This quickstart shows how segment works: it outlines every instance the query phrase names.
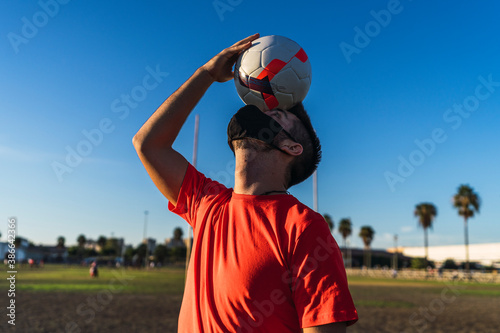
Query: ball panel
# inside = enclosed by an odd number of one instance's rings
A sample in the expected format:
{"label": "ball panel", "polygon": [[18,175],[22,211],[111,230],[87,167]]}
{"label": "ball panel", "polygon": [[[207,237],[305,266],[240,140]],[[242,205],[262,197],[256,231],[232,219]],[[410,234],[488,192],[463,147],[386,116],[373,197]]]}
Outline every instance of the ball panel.
{"label": "ball panel", "polygon": [[304,100],[309,90],[311,82],[310,78],[304,78],[298,82],[298,85],[299,87],[294,95],[295,104],[296,103],[297,103]]}
{"label": "ball panel", "polygon": [[266,105],[264,100],[263,99],[261,94],[250,90],[247,94],[242,97],[242,100],[248,105],[253,105],[257,106],[260,110],[264,111],[268,111],[269,110]]}
{"label": "ball panel", "polygon": [[275,35],[270,35],[272,36],[267,36],[261,37],[258,39],[252,42],[252,44],[251,49],[259,52],[263,50],[271,45],[276,44],[277,36]]}
{"label": "ball panel", "polygon": [[245,102],[245,97],[250,91],[251,90],[241,85],[238,85],[237,88],[237,92],[240,98]]}
{"label": "ball panel", "polygon": [[277,43],[277,44],[279,47],[287,50],[294,55],[299,51],[301,47],[295,42],[288,38],[281,36],[277,36],[280,37],[276,39]]}
{"label": "ball panel", "polygon": [[283,93],[290,94],[294,94],[298,88],[297,84],[300,80],[293,69],[288,66],[277,74],[275,76],[271,82],[274,90]]}
{"label": "ball panel", "polygon": [[288,63],[293,56],[294,55],[293,53],[283,49],[279,47],[274,46],[272,47],[267,48],[261,52],[261,63],[263,67],[268,67],[272,62],[276,62],[277,61],[281,63],[282,63],[282,67],[287,63]]}
{"label": "ball panel", "polygon": [[312,76],[311,75],[311,66],[309,60],[308,60],[304,63],[299,60],[300,59],[294,58],[293,58],[288,65],[296,72],[297,76],[301,79]]}
{"label": "ball panel", "polygon": [[276,108],[287,110],[289,109],[296,104],[296,103],[292,94],[291,94],[276,92],[275,95],[276,97],[279,101],[279,106]]}
{"label": "ball panel", "polygon": [[259,77],[261,73],[264,69],[263,67],[258,67],[260,68],[257,68],[249,73],[248,76],[250,76],[254,78],[255,78]]}
{"label": "ball panel", "polygon": [[252,73],[255,69],[260,68],[262,67],[261,56],[261,52],[252,50],[248,50],[240,57],[241,61],[239,67],[243,68],[246,73]]}

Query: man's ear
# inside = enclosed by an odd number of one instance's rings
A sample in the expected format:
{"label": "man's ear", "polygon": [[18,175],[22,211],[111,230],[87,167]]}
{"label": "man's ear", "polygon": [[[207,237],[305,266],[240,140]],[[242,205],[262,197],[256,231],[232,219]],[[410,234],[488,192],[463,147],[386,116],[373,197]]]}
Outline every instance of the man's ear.
{"label": "man's ear", "polygon": [[294,156],[298,156],[302,154],[303,153],[303,149],[302,145],[298,143],[291,140],[285,140],[279,145],[282,150],[290,155]]}

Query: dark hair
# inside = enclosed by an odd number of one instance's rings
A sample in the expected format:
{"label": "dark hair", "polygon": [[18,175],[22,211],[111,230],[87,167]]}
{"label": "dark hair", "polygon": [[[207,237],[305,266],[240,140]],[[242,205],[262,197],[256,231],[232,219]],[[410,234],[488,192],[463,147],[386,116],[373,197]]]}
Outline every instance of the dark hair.
{"label": "dark hair", "polygon": [[321,147],[320,142],[312,125],[309,117],[301,102],[288,110],[287,111],[295,115],[300,121],[300,123],[295,123],[290,133],[303,148],[302,154],[294,158],[294,160],[290,163],[289,168],[288,182],[287,186],[288,188],[304,181],[316,170],[321,158]]}

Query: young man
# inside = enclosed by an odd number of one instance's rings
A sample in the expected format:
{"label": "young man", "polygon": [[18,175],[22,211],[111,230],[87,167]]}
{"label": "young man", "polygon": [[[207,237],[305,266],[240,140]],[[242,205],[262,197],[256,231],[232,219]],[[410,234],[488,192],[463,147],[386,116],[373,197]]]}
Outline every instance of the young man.
{"label": "young man", "polygon": [[239,54],[251,46],[251,42],[258,38],[258,34],[246,38],[224,50],[199,69],[175,92],[166,100],[136,134],[133,141],[139,156],[154,183],[169,201],[169,209],[184,218],[194,229],[193,247],[179,320],[179,332],[345,332],[346,327],[358,319],[348,288],[340,251],[322,216],[303,205],[287,192],[287,188],[304,180],[315,170],[320,157],[319,141],[301,104],[288,111],[276,110],[264,113],[251,106],[242,107],[232,118],[228,127],[228,142],[236,157],[234,190],[226,188],[195,170],[184,157],[172,149],[172,145],[189,114],[213,82],[225,82],[233,77],[232,68]]}

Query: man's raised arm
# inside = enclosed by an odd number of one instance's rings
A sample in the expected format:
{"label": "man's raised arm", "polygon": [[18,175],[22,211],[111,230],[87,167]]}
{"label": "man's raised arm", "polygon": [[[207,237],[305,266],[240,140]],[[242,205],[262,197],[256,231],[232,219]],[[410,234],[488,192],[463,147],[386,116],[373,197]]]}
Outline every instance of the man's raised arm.
{"label": "man's raised arm", "polygon": [[177,203],[178,194],[186,171],[188,163],[186,159],[172,148],[174,142],[181,128],[189,115],[211,84],[216,81],[223,82],[230,80],[233,76],[232,68],[240,53],[251,46],[251,42],[260,36],[256,34],[244,39],[225,49],[200,68],[156,110],[136,134],[133,139],[134,146],[141,160],[152,180],[164,196],[173,204]]}

